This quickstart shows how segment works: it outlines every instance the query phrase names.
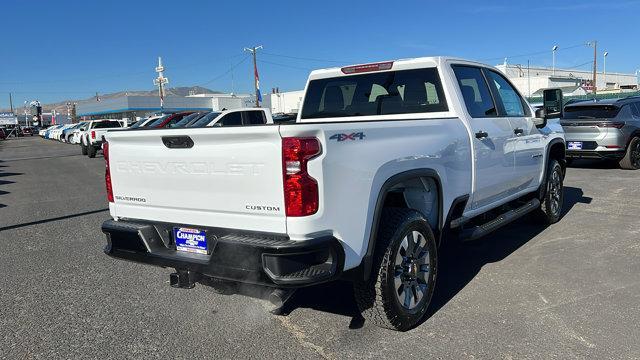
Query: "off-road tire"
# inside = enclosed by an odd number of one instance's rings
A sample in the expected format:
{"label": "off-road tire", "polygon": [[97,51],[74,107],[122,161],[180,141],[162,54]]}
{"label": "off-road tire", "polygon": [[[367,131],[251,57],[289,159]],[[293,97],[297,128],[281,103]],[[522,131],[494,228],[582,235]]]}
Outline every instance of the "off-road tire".
{"label": "off-road tire", "polygon": [[87,155],[88,151],[86,146],[81,142],[80,144],[81,148],[82,155]]}
{"label": "off-road tire", "polygon": [[[437,256],[436,241],[428,222],[420,212],[414,210],[401,208],[388,208],[383,209],[381,221],[377,233],[376,249],[373,255],[371,274],[368,280],[359,280],[354,283],[354,291],[357,304],[364,318],[377,326],[394,330],[403,331],[409,330],[421,321],[427,310],[432,298],[437,272]],[[394,280],[397,267],[396,258],[406,236],[414,231],[419,232],[427,243],[423,246],[429,253],[424,257],[429,259],[429,269],[424,276],[428,279],[426,293],[421,292],[422,296],[413,309],[406,309],[400,303],[398,292]]]}
{"label": "off-road tire", "polygon": [[640,137],[634,137],[630,142],[627,148],[625,155],[619,162],[619,166],[623,169],[632,170],[636,170],[640,168]]}
{"label": "off-road tire", "polygon": [[564,197],[563,185],[564,177],[564,171],[558,160],[554,159],[550,159],[545,180],[543,184],[544,190],[540,199],[541,204],[539,209],[536,210],[538,219],[545,224],[552,224],[557,222],[561,219]]}
{"label": "off-road tire", "polygon": [[97,148],[95,146],[91,145],[90,144],[87,148],[87,154],[89,158],[95,158],[97,152]]}

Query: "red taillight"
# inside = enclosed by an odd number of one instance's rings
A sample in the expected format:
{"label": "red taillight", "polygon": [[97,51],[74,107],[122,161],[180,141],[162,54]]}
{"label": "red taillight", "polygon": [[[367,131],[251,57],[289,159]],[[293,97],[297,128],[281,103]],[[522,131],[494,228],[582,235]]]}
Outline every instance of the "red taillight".
{"label": "red taillight", "polygon": [[96,138],[95,131],[91,131],[91,138],[94,139]]}
{"label": "red taillight", "polygon": [[287,216],[294,217],[306,216],[311,215],[317,212],[319,203],[318,186],[317,181],[308,174],[307,169],[308,160],[320,154],[321,150],[320,141],[316,138],[301,138],[291,137],[282,139],[283,178],[284,184],[285,212]]}
{"label": "red taillight", "polygon": [[345,67],[341,68],[341,71],[345,74],[353,74],[358,73],[378,71],[389,70],[393,67],[393,61],[390,62],[386,62],[367,64],[358,65]]}
{"label": "red taillight", "polygon": [[109,146],[108,142],[104,141],[102,146],[103,154],[105,161],[106,168],[105,171],[105,181],[108,201],[110,202],[114,202],[114,199],[111,179],[110,174],[109,151]]}

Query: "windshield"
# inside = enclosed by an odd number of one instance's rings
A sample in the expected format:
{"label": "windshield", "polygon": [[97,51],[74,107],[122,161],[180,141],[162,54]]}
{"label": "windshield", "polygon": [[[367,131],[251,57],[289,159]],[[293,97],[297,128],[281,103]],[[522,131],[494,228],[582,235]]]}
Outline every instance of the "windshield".
{"label": "windshield", "polygon": [[141,125],[147,121],[147,119],[142,119],[138,121],[129,128],[137,128],[143,126]]}
{"label": "windshield", "polygon": [[167,117],[172,116],[170,115],[167,115],[163,116],[154,121],[148,123],[145,127],[156,127],[160,125]]}
{"label": "windshield", "polygon": [[318,118],[391,114],[416,113],[447,111],[447,106],[439,77],[436,68],[370,73],[365,74],[315,80],[310,82],[305,97],[301,118]]}
{"label": "windshield", "polygon": [[203,127],[210,123],[212,121],[222,113],[218,112],[211,112],[198,120],[195,122],[189,125],[189,127]]}
{"label": "windshield", "polygon": [[181,119],[181,120],[174,124],[169,125],[169,127],[175,128],[176,127],[182,127],[186,125],[189,122],[197,117],[201,116],[204,113],[194,113],[189,115],[188,115]]}
{"label": "windshield", "polygon": [[600,119],[615,118],[620,110],[620,108],[616,106],[612,105],[590,105],[588,106],[569,106],[565,107],[564,114],[564,119]]}

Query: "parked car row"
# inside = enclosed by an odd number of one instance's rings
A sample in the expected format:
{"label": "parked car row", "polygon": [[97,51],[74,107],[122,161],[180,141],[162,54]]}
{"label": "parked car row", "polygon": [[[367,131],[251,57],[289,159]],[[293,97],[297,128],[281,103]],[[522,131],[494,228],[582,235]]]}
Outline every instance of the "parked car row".
{"label": "parked car row", "polygon": [[0,140],[3,140],[7,138],[12,136],[17,137],[29,136],[33,136],[37,128],[26,126],[12,125],[8,127],[0,127]]}
{"label": "parked car row", "polygon": [[82,154],[92,158],[101,150],[102,145],[105,134],[110,131],[131,131],[157,129],[195,128],[202,127],[220,127],[258,125],[273,124],[274,121],[269,110],[261,108],[242,108],[233,110],[194,112],[180,112],[150,116],[130,124],[122,120],[104,119],[83,121],[73,124],[64,124],[54,125],[38,132],[41,137],[70,144],[76,144],[80,146]]}

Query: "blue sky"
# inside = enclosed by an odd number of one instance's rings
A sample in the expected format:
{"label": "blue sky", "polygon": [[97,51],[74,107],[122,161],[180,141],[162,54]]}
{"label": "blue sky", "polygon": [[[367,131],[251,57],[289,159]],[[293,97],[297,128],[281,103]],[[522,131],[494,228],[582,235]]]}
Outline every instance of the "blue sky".
{"label": "blue sky", "polygon": [[258,54],[262,91],[276,87],[285,90],[302,89],[310,69],[389,59],[435,55],[451,55],[484,61],[495,65],[507,56],[510,62],[551,66],[551,47],[558,44],[557,67],[574,67],[592,60],[593,49],[583,45],[590,40],[598,40],[598,66],[602,65],[602,51],[608,51],[607,70],[631,73],[640,68],[640,53],[637,42],[640,0],[597,1],[589,0],[547,1],[481,1],[461,0],[445,2],[425,1],[212,1],[117,0],[105,1],[43,1],[3,0],[2,33],[0,61],[0,108],[8,107],[8,91],[14,92],[14,104],[22,104],[24,100],[38,99],[44,102],[87,98],[96,92],[105,93],[123,90],[151,89],[157,57],[162,55],[171,86],[201,85],[215,90],[231,91],[233,81],[235,92],[251,92],[253,84],[251,62],[242,48],[262,44],[265,49]]}

